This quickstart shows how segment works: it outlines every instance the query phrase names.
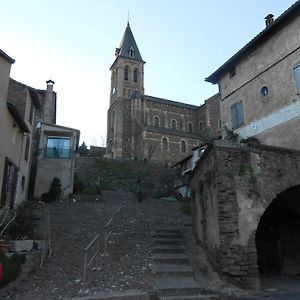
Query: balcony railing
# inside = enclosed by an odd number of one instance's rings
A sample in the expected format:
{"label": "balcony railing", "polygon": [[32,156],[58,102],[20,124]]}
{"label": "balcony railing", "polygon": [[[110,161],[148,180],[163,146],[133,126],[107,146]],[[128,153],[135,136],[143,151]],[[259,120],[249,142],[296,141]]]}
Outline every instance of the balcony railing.
{"label": "balcony railing", "polygon": [[54,158],[65,159],[69,159],[71,156],[71,149],[67,149],[53,148],[47,148],[45,149],[44,150],[44,156],[47,158]]}

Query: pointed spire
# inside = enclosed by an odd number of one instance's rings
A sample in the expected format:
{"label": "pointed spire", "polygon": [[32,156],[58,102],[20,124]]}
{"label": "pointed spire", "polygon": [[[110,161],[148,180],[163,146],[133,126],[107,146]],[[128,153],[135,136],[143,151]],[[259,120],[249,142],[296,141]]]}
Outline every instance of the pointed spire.
{"label": "pointed spire", "polygon": [[143,61],[143,60],[140,53],[136,43],[130,27],[129,20],[128,20],[126,29],[125,30],[123,37],[120,44],[119,48],[116,49],[116,56],[122,56],[120,57],[130,58],[138,60]]}

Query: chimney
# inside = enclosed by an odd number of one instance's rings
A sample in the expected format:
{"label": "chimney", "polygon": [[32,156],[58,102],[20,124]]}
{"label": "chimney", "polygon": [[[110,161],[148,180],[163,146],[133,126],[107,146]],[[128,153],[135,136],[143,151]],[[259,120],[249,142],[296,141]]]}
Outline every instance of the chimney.
{"label": "chimney", "polygon": [[55,124],[55,93],[53,92],[53,88],[54,82],[55,81],[50,80],[46,81],[47,86],[46,93],[44,101],[43,114],[43,122],[50,124]]}
{"label": "chimney", "polygon": [[269,14],[265,17],[265,21],[266,27],[270,26],[274,21],[274,17],[273,19],[274,15],[273,14]]}

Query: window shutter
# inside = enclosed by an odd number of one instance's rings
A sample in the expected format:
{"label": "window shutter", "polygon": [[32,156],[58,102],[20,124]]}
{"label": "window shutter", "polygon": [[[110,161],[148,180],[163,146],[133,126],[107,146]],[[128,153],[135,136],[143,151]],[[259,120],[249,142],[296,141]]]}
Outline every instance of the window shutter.
{"label": "window shutter", "polygon": [[300,64],[299,64],[295,66],[294,69],[295,78],[297,91],[297,95],[300,96]]}
{"label": "window shutter", "polygon": [[237,118],[236,107],[236,103],[234,103],[231,107],[231,111],[232,127],[233,129],[237,128],[237,123],[238,125],[237,120],[238,122]]}
{"label": "window shutter", "polygon": [[237,115],[238,127],[241,127],[244,123],[244,119],[243,106],[243,102],[238,102],[237,105]]}

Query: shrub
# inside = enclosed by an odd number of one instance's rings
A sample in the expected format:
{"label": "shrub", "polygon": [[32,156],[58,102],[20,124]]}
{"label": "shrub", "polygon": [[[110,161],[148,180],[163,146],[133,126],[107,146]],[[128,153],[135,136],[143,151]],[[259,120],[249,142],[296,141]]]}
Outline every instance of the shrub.
{"label": "shrub", "polygon": [[18,207],[16,213],[16,217],[12,223],[8,228],[8,233],[12,239],[20,239],[26,236],[28,236],[32,237],[34,228],[36,226],[36,222],[39,218],[36,216],[34,203],[31,201],[26,201]]}
{"label": "shrub", "polygon": [[78,194],[83,193],[85,189],[85,185],[84,181],[80,179],[77,173],[74,174],[73,192],[74,194]]}
{"label": "shrub", "polygon": [[191,215],[191,208],[189,203],[185,203],[181,205],[181,210],[186,214]]}
{"label": "shrub", "polygon": [[55,177],[54,177],[52,181],[51,186],[49,192],[50,196],[52,197],[53,201],[55,201],[59,200],[62,192],[61,187],[61,180],[59,178]]}
{"label": "shrub", "polygon": [[4,252],[0,251],[0,261],[2,264],[4,272],[3,273],[3,278],[0,284],[1,288],[2,287],[13,281],[17,279],[21,272],[21,264],[25,262],[27,260],[26,259],[25,255],[13,254],[10,258],[5,255]]}

